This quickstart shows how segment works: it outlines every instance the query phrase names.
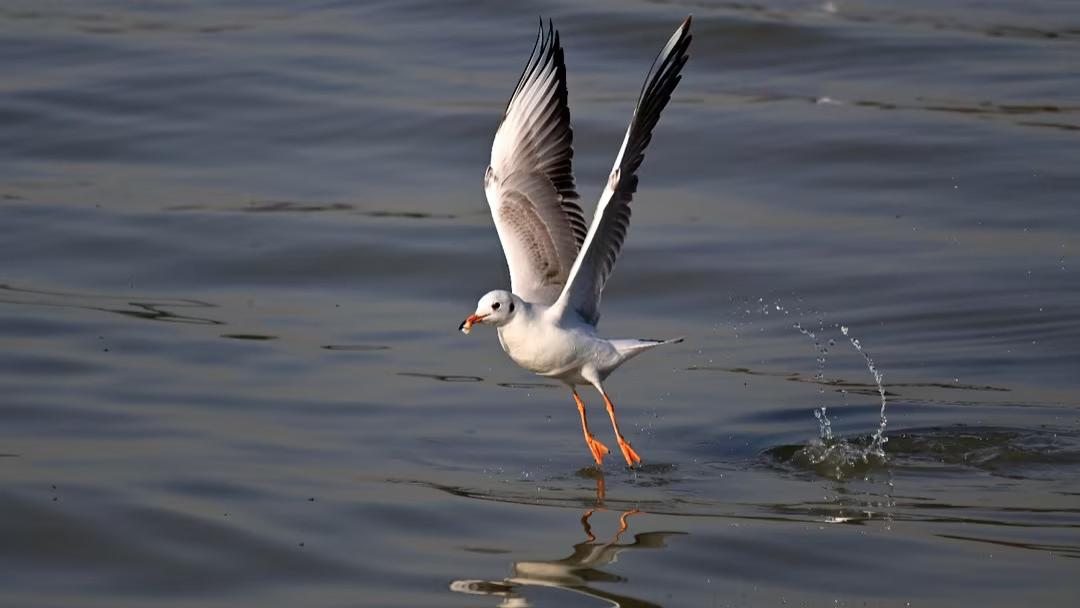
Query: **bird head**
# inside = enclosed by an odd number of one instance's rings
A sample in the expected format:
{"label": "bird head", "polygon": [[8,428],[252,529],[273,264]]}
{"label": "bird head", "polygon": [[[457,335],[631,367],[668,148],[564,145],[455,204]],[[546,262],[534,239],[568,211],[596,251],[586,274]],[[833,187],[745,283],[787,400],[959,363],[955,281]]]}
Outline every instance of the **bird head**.
{"label": "bird head", "polygon": [[495,290],[484,295],[479,301],[475,312],[466,318],[458,328],[463,333],[468,334],[471,330],[473,325],[481,323],[499,327],[505,325],[513,318],[521,304],[521,300],[506,290]]}

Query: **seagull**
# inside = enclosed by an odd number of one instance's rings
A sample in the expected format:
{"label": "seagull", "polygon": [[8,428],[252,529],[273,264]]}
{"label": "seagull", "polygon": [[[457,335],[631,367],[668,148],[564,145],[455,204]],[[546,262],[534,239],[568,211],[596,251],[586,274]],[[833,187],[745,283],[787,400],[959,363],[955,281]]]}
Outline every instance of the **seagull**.
{"label": "seagull", "polygon": [[585,405],[575,387],[590,384],[602,395],[622,455],[630,468],[641,463],[641,458],[619,430],[614,405],[602,382],[629,359],[658,346],[679,342],[683,339],[604,339],[597,334],[601,294],[618,257],[629,224],[632,199],[638,185],[637,171],[660,115],[681,78],[680,73],[688,58],[691,17],[685,18],[653,62],[590,226],[586,226],[571,167],[573,152],[563,49],[550,19],[545,29],[542,19],[533,50],[507,107],[493,142],[491,160],[484,177],[484,189],[510,272],[511,291],[497,290],[486,293],[458,329],[467,335],[478,324],[495,326],[503,350],[519,367],[567,384],[577,405],[585,440],[598,468],[610,450],[594,437],[588,426]]}

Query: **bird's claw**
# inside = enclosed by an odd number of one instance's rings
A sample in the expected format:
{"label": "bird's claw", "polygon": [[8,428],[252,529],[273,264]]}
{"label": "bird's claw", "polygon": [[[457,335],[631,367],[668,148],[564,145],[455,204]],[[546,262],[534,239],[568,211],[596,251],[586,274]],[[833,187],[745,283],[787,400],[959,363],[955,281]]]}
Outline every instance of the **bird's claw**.
{"label": "bird's claw", "polygon": [[620,437],[619,440],[619,446],[626,462],[628,467],[633,468],[642,462],[641,458],[632,447],[629,442],[626,441]]}
{"label": "bird's claw", "polygon": [[604,444],[592,437],[588,437],[588,445],[598,467],[602,466],[602,460],[610,451]]}

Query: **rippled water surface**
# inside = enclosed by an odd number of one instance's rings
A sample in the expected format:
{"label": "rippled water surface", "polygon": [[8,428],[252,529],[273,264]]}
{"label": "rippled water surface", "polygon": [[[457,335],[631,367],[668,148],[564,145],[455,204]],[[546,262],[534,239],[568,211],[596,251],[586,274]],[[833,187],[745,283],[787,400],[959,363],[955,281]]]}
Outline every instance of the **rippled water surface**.
{"label": "rippled water surface", "polygon": [[[0,566],[0,603],[6,606],[863,606],[1075,606],[1080,548],[1080,87],[1080,5],[1062,0],[1019,3],[832,1],[710,2],[175,2],[10,0],[0,5]],[[610,458],[602,472],[592,468],[566,389],[513,367],[484,327],[466,337],[454,330],[483,292],[506,285],[506,272],[480,184],[498,117],[532,45],[538,14],[554,18],[566,47],[579,188],[589,205],[599,193],[650,60],[674,27],[691,11],[696,18],[691,62],[648,151],[627,246],[604,300],[603,334],[615,337],[687,336],[686,341],[637,359],[608,380],[626,432],[647,465],[632,473]],[[881,397],[855,338],[883,374],[888,423],[884,459],[822,459],[836,441],[857,452],[877,429]],[[584,391],[600,439],[612,441],[595,393]],[[814,410],[824,407],[835,439],[822,443]]]}

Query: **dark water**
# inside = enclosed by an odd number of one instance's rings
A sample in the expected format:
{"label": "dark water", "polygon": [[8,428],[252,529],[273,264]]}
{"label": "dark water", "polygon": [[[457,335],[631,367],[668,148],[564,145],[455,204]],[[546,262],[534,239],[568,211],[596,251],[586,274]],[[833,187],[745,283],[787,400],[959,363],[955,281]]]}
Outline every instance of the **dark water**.
{"label": "dark water", "polygon": [[[8,0],[0,6],[0,604],[7,606],[654,606],[952,606],[1075,605],[1080,551],[1080,6],[1070,0],[1026,2],[643,2],[510,4],[497,2],[61,2]],[[631,236],[605,299],[604,332],[612,337],[686,335],[686,342],[636,360],[609,380],[625,430],[649,465],[632,474],[610,459],[602,476],[592,469],[567,392],[512,366],[489,330],[465,337],[454,330],[482,293],[507,283],[480,184],[497,118],[531,47],[538,13],[554,18],[566,47],[580,189],[590,204],[607,174],[649,60],[686,12],[696,15],[692,60],[645,161]],[[886,461],[837,469],[799,457],[819,434],[813,410],[825,405],[835,434],[855,443],[876,429],[880,402],[872,376],[839,327],[848,327],[884,374],[889,423]]]}

